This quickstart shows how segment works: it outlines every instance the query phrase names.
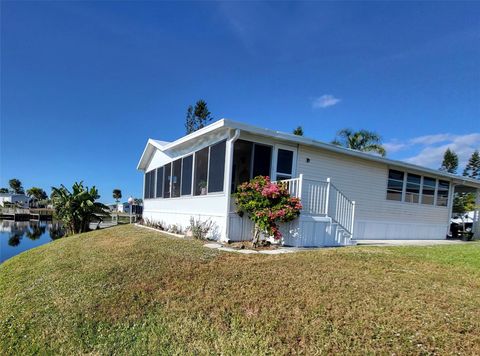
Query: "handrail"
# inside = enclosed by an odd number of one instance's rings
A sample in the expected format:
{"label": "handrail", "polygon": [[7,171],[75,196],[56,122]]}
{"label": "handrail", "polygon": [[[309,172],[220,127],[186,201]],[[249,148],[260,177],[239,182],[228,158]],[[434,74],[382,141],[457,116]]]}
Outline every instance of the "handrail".
{"label": "handrail", "polygon": [[302,203],[302,211],[307,214],[316,215],[327,216],[348,234],[353,238],[353,231],[355,219],[355,201],[351,200],[331,182],[329,177],[324,181],[305,179],[301,173],[298,178],[293,178],[275,182],[285,184],[290,194],[295,197],[300,198]]}

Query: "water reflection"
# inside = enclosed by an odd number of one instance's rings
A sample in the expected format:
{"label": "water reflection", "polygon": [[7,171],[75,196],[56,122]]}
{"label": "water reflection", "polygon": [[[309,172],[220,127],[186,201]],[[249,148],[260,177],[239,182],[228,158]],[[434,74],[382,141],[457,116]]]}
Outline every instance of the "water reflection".
{"label": "water reflection", "polygon": [[65,232],[60,223],[59,222],[33,221],[22,221],[0,220],[0,263],[13,256],[27,250],[41,245],[64,236]]}

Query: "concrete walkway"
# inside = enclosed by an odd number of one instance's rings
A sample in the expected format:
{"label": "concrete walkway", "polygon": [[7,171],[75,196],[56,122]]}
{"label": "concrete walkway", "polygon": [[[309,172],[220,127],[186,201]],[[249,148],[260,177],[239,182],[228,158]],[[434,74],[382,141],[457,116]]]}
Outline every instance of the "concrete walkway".
{"label": "concrete walkway", "polygon": [[306,250],[305,248],[300,249],[292,247],[278,247],[277,249],[267,250],[262,250],[240,249],[236,249],[225,246],[221,244],[215,243],[208,243],[203,246],[212,249],[217,249],[221,251],[241,253],[242,254],[267,254],[272,255],[290,253]]}
{"label": "concrete walkway", "polygon": [[455,240],[355,240],[358,246],[424,246],[445,245],[464,244],[469,243],[469,241]]}

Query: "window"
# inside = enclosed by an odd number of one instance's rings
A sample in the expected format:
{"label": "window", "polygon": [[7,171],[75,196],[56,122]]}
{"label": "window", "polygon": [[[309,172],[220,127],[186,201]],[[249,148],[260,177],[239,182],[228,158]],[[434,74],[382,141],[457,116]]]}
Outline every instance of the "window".
{"label": "window", "polygon": [[163,194],[163,178],[164,178],[163,174],[164,169],[165,168],[161,167],[157,169],[157,173],[156,192],[156,196],[157,198],[161,198]]}
{"label": "window", "polygon": [[437,194],[437,205],[440,206],[446,206],[448,205],[449,187],[449,182],[445,181],[439,180]]}
{"label": "window", "polygon": [[389,174],[387,190],[387,199],[390,200],[402,201],[402,196],[404,177],[404,173],[400,171],[393,170],[389,170]]}
{"label": "window", "polygon": [[[427,177],[395,170],[389,170],[387,193],[387,199],[390,200],[402,201],[402,192],[403,194],[403,201],[410,203],[419,203],[427,205],[448,206],[449,188],[450,184],[448,181],[438,180],[431,177]],[[403,181],[406,176],[406,182]],[[405,184],[405,190],[402,189]]]}
{"label": "window", "polygon": [[164,182],[163,197],[166,198],[170,198],[170,192],[171,172],[171,163],[170,163],[164,166]]}
{"label": "window", "polygon": [[407,181],[405,197],[405,202],[414,203],[419,203],[420,192],[421,182],[421,176],[419,175],[412,174],[408,173],[407,176]]}
{"label": "window", "polygon": [[179,159],[173,162],[172,171],[171,192],[171,196],[174,197],[179,197],[180,195],[181,174],[182,166],[182,161],[183,160]]}
{"label": "window", "polygon": [[200,150],[195,153],[195,164],[194,191],[194,195],[203,195],[207,194],[207,181],[208,167],[209,147],[207,147],[201,150]]}
{"label": "window", "polygon": [[225,159],[226,141],[223,141],[214,145],[210,149],[210,157],[208,187],[208,193],[221,192],[223,191],[224,181]]}
{"label": "window", "polygon": [[269,176],[271,169],[271,164],[272,148],[273,147],[259,144],[254,144],[253,163],[253,170],[251,178],[258,176]]}
{"label": "window", "polygon": [[288,179],[292,178],[293,158],[294,152],[290,150],[278,149],[277,156],[276,180]]}
{"label": "window", "polygon": [[427,177],[424,177],[423,181],[422,198],[422,204],[432,205],[434,204],[434,200],[436,184],[436,179]]}
{"label": "window", "polygon": [[191,154],[190,156],[184,157],[182,160],[182,174],[181,191],[181,195],[191,195],[192,185],[192,173],[193,157]]}

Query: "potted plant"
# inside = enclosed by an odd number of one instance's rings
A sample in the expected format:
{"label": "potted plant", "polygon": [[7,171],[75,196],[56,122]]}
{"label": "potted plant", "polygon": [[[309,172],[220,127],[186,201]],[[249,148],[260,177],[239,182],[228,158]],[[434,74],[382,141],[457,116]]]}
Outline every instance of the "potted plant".
{"label": "potted plant", "polygon": [[205,180],[201,180],[200,182],[199,180],[198,186],[200,189],[200,194],[202,195],[206,195],[207,193],[207,182]]}

